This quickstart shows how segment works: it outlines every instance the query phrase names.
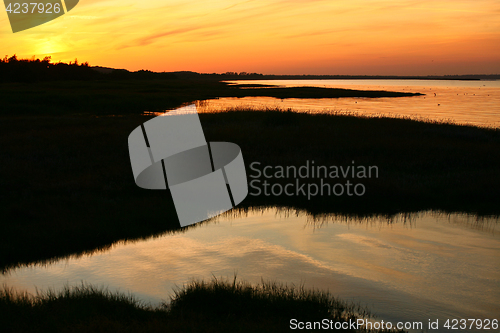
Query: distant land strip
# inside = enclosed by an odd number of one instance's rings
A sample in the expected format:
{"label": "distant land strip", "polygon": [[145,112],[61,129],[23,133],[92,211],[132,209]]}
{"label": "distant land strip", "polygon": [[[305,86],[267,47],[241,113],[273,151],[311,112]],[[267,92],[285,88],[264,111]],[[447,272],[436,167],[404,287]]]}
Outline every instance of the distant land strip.
{"label": "distant land strip", "polygon": [[473,81],[486,80],[484,81],[500,80],[500,74],[478,74],[456,75],[435,75],[423,76],[369,75],[280,75],[241,72],[211,73],[200,73],[189,71],[159,72],[154,72],[146,70],[142,70],[135,72],[131,72],[125,69],[118,69],[96,66],[91,68],[102,73],[110,73],[118,71],[125,73],[144,73],[174,75],[179,78],[190,79],[200,78],[209,79],[232,80],[372,80],[376,79],[381,80],[462,80]]}

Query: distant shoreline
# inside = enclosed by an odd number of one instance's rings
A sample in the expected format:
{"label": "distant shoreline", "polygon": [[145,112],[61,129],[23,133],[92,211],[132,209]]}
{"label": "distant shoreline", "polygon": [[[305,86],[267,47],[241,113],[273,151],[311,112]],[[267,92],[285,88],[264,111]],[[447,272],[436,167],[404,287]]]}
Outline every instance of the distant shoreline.
{"label": "distant shoreline", "polygon": [[[240,73],[233,72],[219,73],[201,73],[189,71],[158,72],[144,71],[152,74],[173,75],[179,78],[190,79],[214,79],[222,81],[233,80],[347,80],[434,80],[457,81],[493,81],[500,80],[500,74],[477,74],[455,75],[439,75],[417,76],[378,75],[306,75],[284,75],[249,73],[244,72]],[[135,73],[124,69],[118,69],[96,66],[90,68],[105,74],[109,74],[115,71],[122,72]]]}
{"label": "distant shoreline", "polygon": [[[263,75],[260,80],[308,80],[310,79],[317,80],[375,80],[433,80],[460,81],[493,81],[500,80],[500,75],[470,75],[436,76],[365,76],[335,75]],[[246,78],[238,75],[238,80],[250,80],[250,78]]]}
{"label": "distant shoreline", "polygon": [[500,80],[500,74],[479,74],[449,75],[406,76],[388,75],[309,75],[311,74],[296,75],[284,74],[286,75],[266,74],[241,72],[241,73],[234,72],[218,73],[201,73],[190,71],[156,72],[148,71],[131,71],[124,69],[119,69],[97,66],[93,66],[92,69],[104,74],[110,74],[114,72],[131,73],[141,72],[144,73],[168,75],[174,75],[179,78],[197,78],[227,80],[316,80],[372,80],[376,79],[381,80],[444,80],[467,81],[493,81]]}
{"label": "distant shoreline", "polygon": [[314,75],[309,74],[293,75],[288,74],[283,75],[228,71],[223,73],[199,73],[192,71],[157,72],[142,69],[135,71],[99,66],[90,66],[88,62],[78,62],[77,58],[74,62],[64,63],[52,63],[50,56],[42,59],[22,59],[14,55],[10,57],[6,56],[0,60],[0,82],[28,82],[62,80],[98,80],[111,78],[115,80],[132,79],[180,79],[217,81],[240,80],[343,80],[420,80],[461,80],[469,81],[500,80],[500,73],[494,74],[429,75],[425,76],[419,75]]}

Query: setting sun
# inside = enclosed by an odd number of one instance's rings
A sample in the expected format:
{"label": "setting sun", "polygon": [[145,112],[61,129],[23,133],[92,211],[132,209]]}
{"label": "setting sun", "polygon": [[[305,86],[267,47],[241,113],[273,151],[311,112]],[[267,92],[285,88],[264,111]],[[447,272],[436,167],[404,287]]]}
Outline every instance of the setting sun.
{"label": "setting sun", "polygon": [[146,2],[109,0],[105,1],[82,1],[69,13],[46,24],[14,34],[10,29],[6,13],[0,15],[0,31],[4,53],[27,57],[51,55],[54,60],[68,61],[77,57],[92,64],[132,70],[147,69],[157,71],[189,70],[203,72],[243,71],[282,74],[356,74],[399,75],[488,74],[500,72],[500,3],[490,0],[468,1],[384,1],[380,0],[328,1],[236,1],[224,0],[208,2],[198,1],[152,1]]}

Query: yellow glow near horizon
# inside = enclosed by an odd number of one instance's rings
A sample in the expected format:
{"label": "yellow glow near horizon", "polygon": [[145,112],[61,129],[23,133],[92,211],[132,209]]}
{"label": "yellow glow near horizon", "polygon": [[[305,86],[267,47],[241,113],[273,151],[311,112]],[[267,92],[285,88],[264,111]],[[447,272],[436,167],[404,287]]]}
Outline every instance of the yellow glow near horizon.
{"label": "yellow glow near horizon", "polygon": [[77,7],[65,16],[38,27],[14,34],[11,32],[6,13],[0,14],[0,36],[4,54],[26,57],[51,55],[54,60],[68,61],[77,58],[91,64],[132,70],[147,69],[158,71],[192,70],[202,72],[240,71],[283,74],[369,74],[424,75],[435,74],[500,73],[500,2],[493,0],[455,0],[425,1],[353,0],[349,1],[321,0],[254,0],[182,1],[178,0],[141,2],[128,0],[81,0]]}

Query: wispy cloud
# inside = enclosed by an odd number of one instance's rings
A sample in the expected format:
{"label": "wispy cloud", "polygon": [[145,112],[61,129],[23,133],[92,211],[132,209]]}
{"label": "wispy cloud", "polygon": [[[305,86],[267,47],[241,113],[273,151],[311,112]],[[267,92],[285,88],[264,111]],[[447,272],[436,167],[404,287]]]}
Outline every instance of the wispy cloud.
{"label": "wispy cloud", "polygon": [[[224,66],[233,66],[242,71],[292,71],[293,67],[301,68],[313,62],[319,71],[323,68],[333,71],[331,64],[340,59],[352,59],[350,68],[354,68],[362,57],[364,66],[371,62],[375,68],[385,59],[405,58],[409,50],[435,52],[436,57],[457,56],[457,52],[463,52],[463,42],[488,33],[489,43],[476,44],[477,52],[491,59],[492,43],[500,43],[495,34],[500,32],[500,3],[495,0],[442,0],[438,2],[427,0],[353,0],[349,1],[315,0],[226,0],[210,1],[152,0],[147,2],[108,0],[82,0],[68,16],[18,34],[12,34],[5,16],[0,16],[3,53],[34,55],[53,54],[68,55],[72,60],[76,56],[94,63],[99,62],[133,69],[147,65],[154,70],[190,69],[215,72]],[[429,45],[445,45],[447,47],[430,49]],[[500,71],[498,66],[492,66],[491,72]],[[467,63],[468,56],[465,52],[462,62]],[[373,54],[372,59],[365,54]]]}

